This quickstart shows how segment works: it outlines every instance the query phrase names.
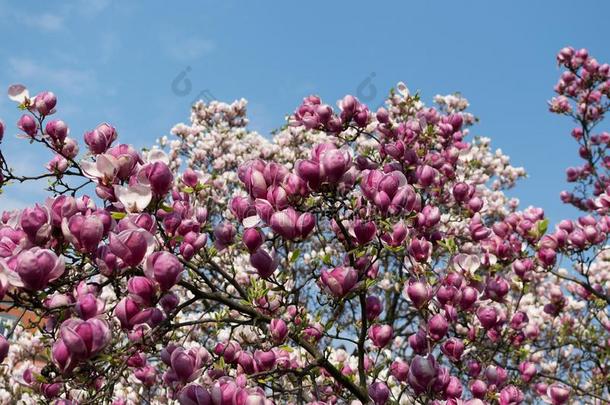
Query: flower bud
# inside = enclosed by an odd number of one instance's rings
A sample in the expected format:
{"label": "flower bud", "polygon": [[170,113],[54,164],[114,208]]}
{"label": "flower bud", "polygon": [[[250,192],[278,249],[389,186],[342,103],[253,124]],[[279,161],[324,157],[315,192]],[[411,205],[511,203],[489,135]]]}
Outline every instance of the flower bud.
{"label": "flower bud", "polygon": [[209,393],[206,389],[199,385],[190,385],[182,389],[178,397],[179,405],[213,405],[212,398]]}
{"label": "flower bud", "polygon": [[457,399],[461,398],[463,390],[460,380],[456,377],[452,375],[449,379],[449,382],[445,389],[445,394],[447,398],[457,398]]}
{"label": "flower bud", "polygon": [[552,405],[559,405],[567,403],[570,395],[570,391],[567,387],[563,385],[558,383],[554,383],[548,387],[547,394],[550,397]]}
{"label": "flower bud", "polygon": [[45,127],[45,132],[54,142],[59,144],[63,144],[68,134],[68,127],[64,121],[60,120],[54,120],[47,123]]}
{"label": "flower bud", "polygon": [[17,123],[17,127],[30,137],[34,137],[36,135],[38,128],[38,124],[31,115],[24,114],[20,118]]}
{"label": "flower bud", "polygon": [[146,277],[140,276],[134,276],[128,280],[127,285],[127,289],[133,299],[139,304],[145,306],[151,306],[153,302],[156,292],[155,286],[153,281]]}
{"label": "flower bud", "polygon": [[83,359],[87,359],[99,353],[109,342],[111,338],[111,332],[106,322],[97,318],[92,318],[85,321],[76,318],[72,318],[63,322],[60,331],[60,336],[69,352],[74,358]]}
{"label": "flower bud", "polygon": [[427,261],[430,256],[432,244],[422,237],[418,239],[416,238],[411,241],[408,248],[409,254],[418,262],[422,263]]}
{"label": "flower bud", "polygon": [[169,313],[177,307],[179,303],[179,299],[175,294],[171,293],[166,293],[168,294],[163,295],[159,301],[160,304],[163,309],[166,313]]}
{"label": "flower bud", "polygon": [[[50,250],[34,247],[30,249],[22,251],[16,258],[14,271],[18,274],[20,280],[14,280],[13,284],[17,286],[21,286],[33,291],[41,290],[47,287],[48,283],[54,281],[62,275],[65,267],[63,259],[56,256],[54,252]],[[0,262],[0,266],[4,265]]]}
{"label": "flower bud", "polygon": [[531,381],[537,373],[537,370],[535,364],[531,362],[525,361],[524,361],[520,363],[518,368],[521,375],[522,380],[527,383]]}
{"label": "flower bud", "polygon": [[498,315],[497,311],[494,307],[490,306],[483,306],[478,309],[476,313],[478,319],[482,326],[486,329],[490,329],[494,327],[497,323],[498,319]]}
{"label": "flower bud", "polygon": [[409,366],[405,361],[398,359],[391,364],[390,368],[390,372],[397,380],[402,382],[406,381],[408,376]]}
{"label": "flower bud", "polygon": [[117,234],[110,232],[109,241],[109,248],[113,254],[122,259],[125,265],[131,267],[136,267],[155,249],[155,241],[153,235],[143,229],[128,229]]}
{"label": "flower bud", "polygon": [[390,391],[386,384],[382,382],[375,382],[369,386],[369,396],[373,401],[375,405],[385,405],[388,400],[390,395]]}
{"label": "flower bud", "polygon": [[57,102],[56,95],[55,97],[54,93],[45,91],[40,93],[36,95],[33,101],[33,107],[43,116],[45,116],[53,113]]}
{"label": "flower bud", "polygon": [[284,341],[289,331],[287,326],[284,320],[277,318],[276,319],[272,319],[269,326],[269,330],[271,335],[276,343],[280,343]]}
{"label": "flower bud", "polygon": [[426,333],[424,330],[420,329],[417,333],[411,335],[408,339],[409,345],[415,353],[420,354],[424,354],[428,352],[428,341]]}
{"label": "flower bud", "polygon": [[265,278],[269,278],[274,272],[277,268],[279,264],[279,258],[275,255],[275,251],[270,254],[264,249],[260,248],[250,255],[250,263],[256,270],[260,277]]}
{"label": "flower bud", "polygon": [[173,183],[173,175],[165,162],[155,161],[144,166],[140,171],[138,175],[146,179],[149,183],[152,191],[156,196],[165,196],[171,188]]}
{"label": "flower bud", "polygon": [[477,379],[470,384],[470,388],[471,392],[475,398],[477,398],[481,399],[485,397],[488,389],[487,385],[484,381]]}
{"label": "flower bud", "polygon": [[516,386],[510,385],[501,390],[499,400],[499,405],[506,405],[519,404],[524,400],[524,396],[522,392]]}
{"label": "flower bud", "polygon": [[255,366],[258,372],[268,371],[275,367],[276,359],[274,352],[270,350],[266,351],[256,350],[254,353],[254,360]]}
{"label": "flower bud", "polygon": [[371,326],[369,330],[368,335],[371,340],[376,347],[381,348],[385,347],[393,338],[393,328],[389,325],[382,325],[376,324]]}
{"label": "flower bud", "polygon": [[359,245],[363,245],[367,244],[373,240],[376,234],[377,229],[375,223],[371,221],[372,222],[364,222],[360,220],[356,220],[353,227],[354,234]]}
{"label": "flower bud", "polygon": [[0,335],[0,363],[2,363],[7,356],[9,351],[10,346],[8,340],[2,335]]}
{"label": "flower bud", "polygon": [[358,281],[358,275],[356,271],[353,267],[337,267],[330,271],[324,269],[321,273],[320,281],[327,291],[337,298],[341,298],[351,291]]}
{"label": "flower bud", "polygon": [[431,355],[424,357],[416,355],[410,364],[408,380],[409,384],[414,390],[418,394],[428,391],[436,381],[438,367],[433,356]]}
{"label": "flower bud", "polygon": [[150,255],[146,261],[144,267],[144,273],[149,279],[154,280],[158,283],[162,291],[166,291],[179,282],[183,271],[183,265],[175,255],[165,251],[163,252],[156,252]]}
{"label": "flower bud", "polygon": [[75,306],[75,310],[79,317],[86,320],[92,318],[96,316],[104,310],[104,305],[103,301],[99,300],[93,293],[88,293],[81,296],[79,296]]}
{"label": "flower bud", "polygon": [[224,221],[216,226],[214,230],[215,244],[218,250],[222,250],[233,243],[234,238],[236,233],[235,227],[229,221]]}
{"label": "flower bud", "polygon": [[430,335],[433,339],[438,341],[443,338],[446,334],[448,330],[448,323],[446,319],[441,314],[437,314],[431,318],[428,322],[428,330]]}
{"label": "flower bud", "polygon": [[431,296],[431,292],[430,287],[425,283],[420,281],[416,281],[410,280],[405,290],[408,297],[416,308],[421,308],[427,303]]}
{"label": "flower bud", "polygon": [[418,179],[419,184],[423,187],[427,187],[431,185],[434,181],[436,173],[436,170],[431,167],[427,165],[419,166],[416,171],[416,175]]}
{"label": "flower bud", "polygon": [[383,310],[383,306],[380,299],[376,296],[368,296],[366,299],[366,311],[367,319],[371,321],[375,319],[380,315]]}
{"label": "flower bud", "polygon": [[323,175],[326,181],[330,183],[337,183],[349,168],[351,164],[351,157],[347,151],[340,149],[330,149],[325,151],[321,157],[320,161]]}
{"label": "flower bud", "polygon": [[256,228],[249,228],[244,231],[242,239],[244,244],[250,253],[252,253],[258,249],[262,244],[264,240],[264,236],[260,230]]}
{"label": "flower bud", "polygon": [[21,213],[19,220],[22,229],[32,241],[36,241],[39,237],[43,237],[48,231],[48,224],[50,220],[48,210],[48,209],[37,204],[31,208],[25,208]]}

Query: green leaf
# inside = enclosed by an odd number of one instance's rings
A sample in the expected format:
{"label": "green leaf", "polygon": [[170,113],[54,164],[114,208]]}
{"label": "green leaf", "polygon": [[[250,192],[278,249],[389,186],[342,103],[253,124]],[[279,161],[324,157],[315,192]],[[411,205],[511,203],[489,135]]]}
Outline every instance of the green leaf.
{"label": "green leaf", "polygon": [[296,249],[291,255],[290,259],[290,263],[293,263],[297,261],[300,255],[301,251],[300,249]]}
{"label": "green leaf", "polygon": [[329,255],[328,253],[324,255],[322,260],[325,265],[330,265],[332,264],[331,259],[330,253]]}
{"label": "green leaf", "polygon": [[119,220],[125,217],[126,217],[127,214],[124,212],[111,212],[111,217],[116,220]]}
{"label": "green leaf", "polygon": [[165,204],[161,204],[160,208],[164,211],[169,213],[173,211],[173,208]]}
{"label": "green leaf", "polygon": [[537,223],[537,225],[538,235],[541,236],[545,234],[548,228],[549,223],[549,219],[547,218],[548,219],[540,220]]}

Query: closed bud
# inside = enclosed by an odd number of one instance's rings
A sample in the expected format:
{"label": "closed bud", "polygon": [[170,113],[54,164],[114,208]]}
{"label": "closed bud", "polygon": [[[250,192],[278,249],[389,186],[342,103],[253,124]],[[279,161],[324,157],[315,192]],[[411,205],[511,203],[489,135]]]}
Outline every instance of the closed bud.
{"label": "closed bud", "polygon": [[448,322],[441,314],[437,314],[431,318],[428,322],[428,330],[430,335],[433,339],[438,341],[443,338],[446,334],[448,330]]}
{"label": "closed bud", "polygon": [[386,384],[382,382],[376,382],[371,384],[368,391],[370,397],[373,401],[375,405],[385,405],[388,401],[390,395],[390,391]]}
{"label": "closed bud", "polygon": [[288,328],[284,320],[277,318],[276,319],[272,319],[269,326],[269,330],[271,335],[276,343],[280,343],[283,342],[288,334]]}
{"label": "closed bud", "polygon": [[269,278],[274,272],[277,268],[279,264],[279,259],[273,251],[270,255],[265,249],[260,248],[250,255],[250,263],[256,270],[260,277],[265,278]]}
{"label": "closed bud", "polygon": [[57,99],[54,93],[45,91],[40,93],[36,95],[33,101],[33,107],[43,116],[45,116],[53,113],[57,102]]}
{"label": "closed bud", "polygon": [[329,271],[324,269],[321,274],[320,281],[327,291],[337,298],[341,298],[351,291],[358,281],[358,275],[356,271],[353,267],[337,267]]}
{"label": "closed bud", "polygon": [[428,391],[436,381],[437,375],[439,370],[434,357],[430,355],[426,357],[416,355],[410,364],[408,380],[409,384],[417,394],[420,394]]}
{"label": "closed bud", "polygon": [[494,307],[490,306],[482,306],[477,310],[476,315],[478,319],[482,326],[486,329],[490,329],[494,327],[497,323],[498,319],[498,312]]}
{"label": "closed bud", "polygon": [[430,288],[426,283],[419,281],[415,281],[411,280],[406,287],[406,293],[408,297],[416,308],[421,308],[427,303],[431,296],[431,292]]}
{"label": "closed bud", "polygon": [[62,144],[66,138],[68,134],[68,127],[64,121],[60,120],[54,120],[47,123],[45,127],[45,132],[55,143]]}
{"label": "closed bud", "polygon": [[17,127],[26,134],[33,138],[36,134],[38,129],[38,125],[32,116],[25,114],[20,117],[17,123]]}
{"label": "closed bud", "polygon": [[262,244],[264,240],[264,236],[260,230],[256,228],[249,228],[244,231],[242,239],[244,244],[250,253],[255,252]]}
{"label": "closed bud", "polygon": [[548,397],[550,397],[552,405],[561,405],[567,403],[570,395],[570,389],[563,385],[558,383],[554,383],[549,386],[547,392]]}
{"label": "closed bud", "polygon": [[386,325],[374,324],[369,329],[368,335],[371,340],[376,347],[381,348],[385,347],[393,338],[393,330],[390,325]]}
{"label": "closed bud", "polygon": [[176,256],[168,252],[155,252],[149,256],[144,265],[144,273],[149,279],[154,280],[158,283],[162,291],[167,291],[176,284],[180,280],[183,270],[183,265]]}
{"label": "closed bud", "polygon": [[2,335],[0,335],[0,363],[2,363],[7,356],[9,351],[10,346],[8,340]]}
{"label": "closed bud", "polygon": [[393,362],[390,367],[390,373],[399,381],[403,382],[407,380],[408,376],[409,365],[405,361],[398,359]]}
{"label": "closed bud", "polygon": [[209,392],[206,389],[199,385],[190,385],[182,389],[178,397],[178,402],[182,405],[213,405],[212,399]]}
{"label": "closed bud", "polygon": [[366,297],[366,314],[369,321],[376,319],[380,315],[383,310],[383,306],[380,299],[376,296],[371,296]]}

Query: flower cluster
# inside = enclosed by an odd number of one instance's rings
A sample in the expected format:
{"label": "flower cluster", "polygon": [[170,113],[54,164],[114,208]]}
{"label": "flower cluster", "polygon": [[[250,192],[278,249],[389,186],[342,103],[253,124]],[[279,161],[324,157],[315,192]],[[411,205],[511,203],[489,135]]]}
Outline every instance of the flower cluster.
{"label": "flower cluster", "polygon": [[[20,176],[9,167],[10,156],[0,155],[0,191],[9,192],[11,183],[48,179],[50,196],[45,202],[0,215],[0,294],[7,311],[17,311],[20,320],[0,337],[0,400],[61,404],[110,403],[116,405],[146,403],[196,405],[349,404],[440,404],[605,403],[610,396],[607,361],[610,325],[610,254],[605,247],[610,228],[606,148],[610,135],[592,132],[608,111],[609,69],[582,51],[565,48],[557,58],[565,69],[550,105],[553,112],[573,116],[581,126],[573,131],[584,165],[568,169],[568,181],[578,184],[574,192],[561,194],[563,200],[585,211],[579,219],[561,221],[553,229],[541,208],[519,209],[517,200],[503,193],[526,175],[500,151],[491,151],[489,139],[470,136],[476,118],[466,111],[469,103],[460,95],[436,96],[434,106],[427,106],[400,82],[376,112],[349,94],[333,108],[316,96],[307,96],[270,140],[247,128],[246,102],[194,104],[190,124],[179,124],[154,147],[143,152],[121,142],[116,128],[106,122],[83,134],[81,145],[62,120],[49,120],[59,103],[53,93],[43,91],[31,99],[25,86],[12,85],[8,94],[24,112],[16,125],[24,138],[49,150],[53,155],[42,176]],[[563,256],[573,263],[573,269],[558,268]],[[6,126],[0,122],[0,142],[5,141]]]}

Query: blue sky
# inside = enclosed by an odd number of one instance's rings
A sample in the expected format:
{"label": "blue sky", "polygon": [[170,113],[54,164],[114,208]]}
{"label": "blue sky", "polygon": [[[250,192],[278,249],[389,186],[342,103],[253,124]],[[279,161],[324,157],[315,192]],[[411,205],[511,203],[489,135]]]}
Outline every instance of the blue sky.
{"label": "blue sky", "polygon": [[[472,133],[492,137],[493,145],[510,155],[514,164],[525,166],[530,176],[513,192],[525,205],[534,204],[544,207],[553,222],[575,213],[559,201],[558,194],[565,186],[564,168],[579,162],[570,134],[571,122],[547,112],[547,103],[559,73],[554,57],[562,46],[587,47],[599,61],[610,62],[610,47],[606,28],[610,5],[608,1],[590,1],[585,8],[569,1],[540,2],[528,1],[495,2],[485,1],[454,2],[444,1],[348,2],[312,1],[305,3],[277,1],[185,1],[181,2],[143,1],[15,2],[0,0],[0,88],[19,81],[35,92],[50,89],[59,96],[58,115],[70,125],[73,136],[80,138],[83,132],[106,120],[118,128],[121,139],[138,146],[151,145],[157,137],[166,134],[175,123],[188,120],[190,103],[199,95],[229,101],[242,97],[248,98],[251,127],[264,133],[282,125],[285,114],[291,112],[305,95],[316,92],[331,104],[348,92],[359,95],[376,107],[393,84],[403,80],[411,90],[420,90],[428,103],[434,95],[459,91],[469,99],[472,112],[482,120]],[[16,167],[30,172],[50,158],[49,154],[37,152],[12,136],[18,112],[4,96],[0,100],[0,116],[9,127],[2,147]],[[21,187],[18,194],[0,195],[0,210],[43,197],[34,187]]]}

